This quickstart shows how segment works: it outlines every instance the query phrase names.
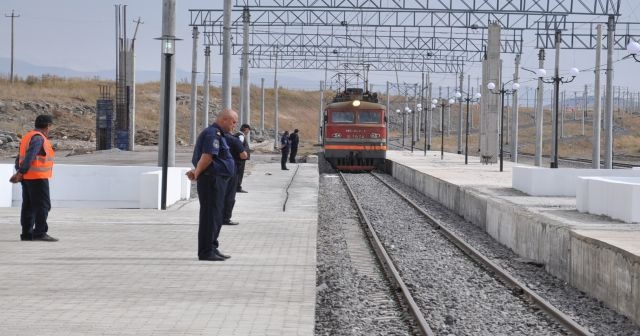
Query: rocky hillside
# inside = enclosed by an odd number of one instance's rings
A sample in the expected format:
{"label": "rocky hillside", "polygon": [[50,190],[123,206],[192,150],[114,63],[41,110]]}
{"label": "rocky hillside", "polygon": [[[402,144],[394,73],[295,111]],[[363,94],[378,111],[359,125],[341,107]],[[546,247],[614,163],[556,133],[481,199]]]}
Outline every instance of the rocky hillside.
{"label": "rocky hillside", "polygon": [[[54,116],[55,126],[51,134],[52,141],[58,149],[80,152],[95,150],[96,102],[99,96],[100,86],[111,84],[97,81],[44,77],[36,81],[20,81],[10,84],[4,79],[0,79],[0,157],[15,155],[22,134],[32,129],[35,117],[40,114],[50,114]],[[300,128],[302,141],[310,143],[315,141],[318,116],[319,92],[292,91],[285,89],[279,89],[280,129]],[[140,84],[136,89],[136,145],[157,145],[159,122],[159,83]],[[177,87],[176,107],[176,143],[180,146],[187,146],[189,141],[190,115],[190,88],[188,84],[180,83]],[[265,90],[265,136],[273,134],[274,114],[274,98],[273,89]],[[254,127],[259,128],[261,104],[260,89],[253,86],[251,106],[252,113],[251,120]],[[214,120],[215,116],[221,109],[219,88],[212,88],[209,109],[210,113],[209,120]],[[233,92],[233,106],[238,109],[239,92],[236,87]],[[202,92],[199,92],[198,107],[201,112],[203,108]]]}

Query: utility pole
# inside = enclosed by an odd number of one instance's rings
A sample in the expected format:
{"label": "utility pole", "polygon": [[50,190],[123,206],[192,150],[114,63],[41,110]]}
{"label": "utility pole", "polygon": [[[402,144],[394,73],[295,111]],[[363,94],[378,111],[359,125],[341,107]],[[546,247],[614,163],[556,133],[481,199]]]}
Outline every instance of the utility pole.
{"label": "utility pole", "polygon": [[14,24],[15,18],[20,17],[20,15],[16,15],[14,10],[12,10],[11,15],[6,15],[5,13],[5,17],[10,17],[11,19],[11,52],[10,73],[10,82],[13,83],[14,79]]}

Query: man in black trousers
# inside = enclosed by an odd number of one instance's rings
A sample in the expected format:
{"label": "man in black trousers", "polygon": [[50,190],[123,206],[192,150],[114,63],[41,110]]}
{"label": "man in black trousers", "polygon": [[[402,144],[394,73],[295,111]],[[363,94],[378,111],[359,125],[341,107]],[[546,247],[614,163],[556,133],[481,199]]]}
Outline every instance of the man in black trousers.
{"label": "man in black trousers", "polygon": [[59,240],[48,235],[47,217],[51,207],[49,185],[49,180],[52,176],[53,164],[55,152],[47,136],[53,121],[51,115],[39,115],[35,121],[35,129],[24,135],[20,143],[19,154],[15,162],[16,173],[10,178],[10,182],[15,183],[21,182],[22,188],[22,198],[21,219],[22,233],[20,237],[22,241],[36,240],[41,241],[54,242]]}
{"label": "man in black trousers", "polygon": [[282,154],[281,161],[281,169],[284,170],[289,170],[286,166],[290,148],[290,144],[289,133],[288,131],[284,131],[280,141],[280,149]]}
{"label": "man in black trousers", "polygon": [[290,136],[290,142],[291,148],[289,160],[290,163],[296,163],[296,157],[298,149],[299,139],[298,129],[295,129],[293,133]]}
{"label": "man in black trousers", "polygon": [[244,124],[240,127],[240,131],[235,135],[243,142],[244,150],[247,154],[247,158],[236,161],[237,175],[236,173],[237,179],[237,193],[247,193],[247,191],[242,188],[242,183],[245,169],[246,161],[250,159],[250,155],[249,136],[251,129],[250,125]]}

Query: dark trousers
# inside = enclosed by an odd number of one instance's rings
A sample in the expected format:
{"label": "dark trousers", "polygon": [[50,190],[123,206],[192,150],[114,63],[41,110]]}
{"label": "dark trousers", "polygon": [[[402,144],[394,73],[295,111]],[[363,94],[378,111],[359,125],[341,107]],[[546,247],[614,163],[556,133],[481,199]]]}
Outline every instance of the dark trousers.
{"label": "dark trousers", "polygon": [[234,206],[236,201],[237,183],[237,175],[230,178],[226,190],[224,209],[223,218],[223,223],[229,223],[231,219]]}
{"label": "dark trousers", "polygon": [[292,163],[296,163],[296,157],[298,148],[296,147],[292,147],[291,152],[289,158],[289,162]]}
{"label": "dark trousers", "polygon": [[229,181],[229,177],[210,175],[200,175],[197,181],[197,190],[200,204],[199,217],[198,244],[198,257],[207,257],[212,255],[215,249],[219,247],[218,238],[222,224],[226,189]]}
{"label": "dark trousers", "polygon": [[242,190],[242,184],[245,168],[246,160],[242,160],[240,161],[236,161],[236,166],[237,174],[236,172],[237,182],[237,191]]}
{"label": "dark trousers", "polygon": [[25,238],[31,235],[35,236],[39,236],[48,232],[48,226],[47,222],[48,214],[51,208],[49,186],[49,179],[37,179],[35,180],[24,180],[21,182],[22,188],[22,199],[21,218],[22,234]]}
{"label": "dark trousers", "polygon": [[288,148],[282,150],[281,165],[281,169],[285,169],[287,168],[286,165],[289,153],[289,149]]}

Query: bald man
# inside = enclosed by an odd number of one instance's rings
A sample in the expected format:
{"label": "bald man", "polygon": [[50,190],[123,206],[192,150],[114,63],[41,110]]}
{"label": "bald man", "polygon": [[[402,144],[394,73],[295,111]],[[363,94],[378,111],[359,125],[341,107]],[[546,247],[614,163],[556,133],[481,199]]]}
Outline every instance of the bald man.
{"label": "bald man", "polygon": [[200,204],[199,217],[198,244],[198,259],[205,261],[223,261],[230,257],[220,252],[218,239],[223,220],[223,215],[225,203],[225,195],[229,182],[235,174],[235,163],[230,151],[230,147],[224,135],[234,130],[237,124],[238,116],[236,112],[230,109],[225,109],[218,115],[215,122],[201,132],[197,139],[192,158],[192,162],[195,168],[186,173],[189,179],[197,182],[197,190]]}

